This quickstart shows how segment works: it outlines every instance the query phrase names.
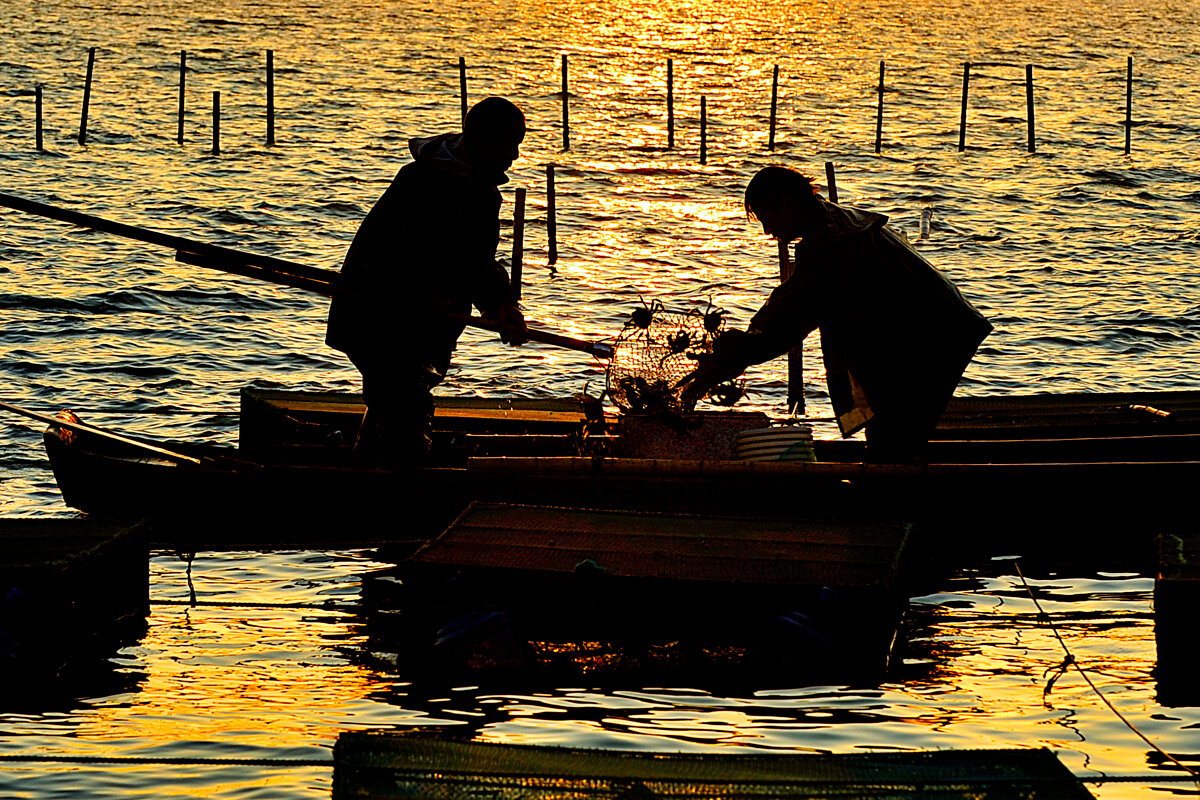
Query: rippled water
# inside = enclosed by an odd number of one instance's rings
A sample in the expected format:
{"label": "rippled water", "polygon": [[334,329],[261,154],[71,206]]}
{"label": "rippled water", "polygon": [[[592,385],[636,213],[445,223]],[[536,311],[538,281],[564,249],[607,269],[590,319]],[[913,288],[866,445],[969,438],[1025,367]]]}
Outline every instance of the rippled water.
{"label": "rippled water", "polygon": [[[768,162],[794,165],[824,179],[824,162],[835,162],[841,199],[882,211],[915,240],[926,209],[933,227],[919,245],[997,325],[959,390],[967,394],[1195,387],[1200,179],[1197,3],[1074,0],[1065,5],[811,2],[555,3],[289,2],[10,0],[0,8],[0,190],[158,230],[335,268],[362,216],[406,157],[406,139],[456,127],[459,55],[468,61],[470,95],[506,94],[527,110],[532,130],[505,193],[529,189],[525,301],[530,318],[588,339],[614,335],[640,296],[683,307],[715,301],[743,325],[778,279],[774,245],[743,218],[739,194],[750,174]],[[998,575],[964,577],[913,606],[926,631],[902,679],[877,689],[816,688],[730,697],[695,687],[609,693],[582,687],[510,694],[472,689],[429,693],[366,656],[361,623],[348,611],[155,606],[146,637],[115,664],[117,691],[0,717],[3,753],[322,758],[340,729],[395,724],[474,725],[485,738],[656,749],[726,746],[802,750],[1051,745],[1076,772],[1144,773],[1146,749],[1068,675],[1044,703],[1042,672],[1062,659],[1010,575]],[[358,375],[322,343],[325,303],[311,297],[173,263],[169,251],[0,211],[0,398],[46,411],[69,405],[87,419],[143,434],[232,441],[236,391],[249,384],[353,390]],[[1156,706],[1149,579],[1072,574],[1045,584],[1082,659],[1097,666],[1104,692],[1167,749],[1193,753],[1197,710]],[[37,797],[87,786],[98,795],[158,794],[163,786],[221,797],[319,796],[329,791],[328,769],[304,768],[29,765],[0,764],[2,794]],[[371,554],[305,552],[280,554],[203,554],[194,565],[199,593],[278,602],[352,598]],[[444,393],[557,395],[601,388],[604,370],[581,355],[528,347],[515,352],[469,332]],[[40,448],[39,425],[0,418],[0,515],[66,516]],[[781,414],[785,387],[782,363],[751,370],[749,407]],[[547,269],[544,165],[557,163],[559,263]],[[164,553],[153,561],[153,598],[186,598],[181,561]],[[278,146],[264,146],[264,50],[275,50]],[[189,51],[187,142],[175,144],[178,50]],[[97,48],[87,146],[76,143],[88,46]],[[560,54],[571,56],[571,149],[561,150]],[[1035,63],[1037,153],[1026,152],[1024,64]],[[678,147],[666,151],[666,59],[674,59]],[[966,153],[957,152],[962,61],[972,61]],[[1132,155],[1123,155],[1126,57],[1135,65]],[[767,152],[771,69],[781,67],[778,145]],[[45,86],[46,153],[34,151],[33,87]],[[805,377],[813,414],[826,408],[813,341]],[[879,60],[886,62],[882,153],[873,153]],[[222,91],[221,155],[212,156],[209,103]],[[699,98],[709,103],[708,165],[698,164]],[[1108,785],[1102,797],[1148,796],[1143,786]]]}

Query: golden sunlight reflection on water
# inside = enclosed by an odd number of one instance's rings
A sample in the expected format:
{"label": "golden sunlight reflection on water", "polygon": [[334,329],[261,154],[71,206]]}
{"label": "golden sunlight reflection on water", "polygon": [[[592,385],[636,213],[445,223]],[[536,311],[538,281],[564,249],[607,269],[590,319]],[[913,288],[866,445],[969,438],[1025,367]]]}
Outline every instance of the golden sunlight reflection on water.
{"label": "golden sunlight reflection on water", "polygon": [[[0,166],[6,191],[138,225],[335,269],[360,220],[407,155],[406,140],[455,128],[458,118],[457,57],[467,59],[470,97],[504,93],[527,110],[531,132],[506,187],[502,252],[510,250],[513,190],[529,189],[525,302],[530,317],[581,339],[610,338],[643,300],[703,309],[711,299],[743,326],[778,281],[775,245],[744,217],[739,196],[749,176],[768,162],[792,165],[824,180],[824,162],[835,163],[842,199],[881,211],[913,239],[927,210],[933,225],[919,246],[997,325],[960,389],[967,394],[1195,387],[1200,143],[1195,1],[1081,0],[1038,6],[985,2],[794,0],[767,4],[738,0],[464,3],[117,0],[104,4],[15,0],[0,6]],[[192,567],[200,599],[339,605],[311,610],[155,605],[146,635],[112,661],[115,688],[0,713],[0,751],[107,755],[324,757],[341,729],[427,724],[498,740],[643,749],[810,752],[963,747],[1051,746],[1080,775],[1148,773],[1159,766],[1070,671],[1042,692],[1063,655],[1012,575],[967,575],[914,602],[906,666],[882,687],[506,687],[430,686],[397,672],[355,609],[359,574],[376,566],[369,553],[203,553]],[[171,253],[5,212],[0,230],[0,371],[6,399],[35,408],[74,407],[87,421],[156,437],[232,442],[238,389],[250,383],[319,390],[356,391],[358,374],[323,342],[324,301],[175,263]],[[1167,750],[1194,754],[1198,709],[1158,705],[1149,579],[1062,575],[1036,582],[1068,642],[1110,699]],[[0,762],[0,795],[328,797],[328,769],[31,766]],[[604,365],[565,351],[505,349],[481,333],[465,334],[443,392],[461,395],[565,396],[604,385]],[[41,451],[39,426],[0,418],[0,515],[66,515]],[[787,383],[782,361],[750,370],[745,408],[780,416]],[[276,51],[279,145],[263,146],[262,50]],[[83,56],[94,43],[99,57],[88,145],[76,145]],[[156,601],[188,598],[182,562],[156,553],[151,588]],[[545,166],[557,164],[559,263],[547,268]],[[191,67],[184,146],[174,143],[178,50],[188,48]],[[804,375],[811,414],[827,414],[817,337],[810,337]],[[1025,152],[1024,64],[1036,64],[1038,153]],[[1126,57],[1136,59],[1133,154],[1122,154]],[[559,57],[570,56],[571,150],[562,151]],[[31,86],[45,86],[47,153],[33,152]],[[973,61],[966,153],[957,152],[962,63]],[[677,147],[666,150],[666,59],[674,59]],[[887,64],[882,153],[873,152],[878,61]],[[1146,800],[1161,790],[1115,783],[1092,789],[1103,800]],[[222,156],[209,155],[211,91],[223,91]],[[776,150],[766,151],[773,66],[782,72]],[[698,165],[700,96],[709,111],[708,165]]]}

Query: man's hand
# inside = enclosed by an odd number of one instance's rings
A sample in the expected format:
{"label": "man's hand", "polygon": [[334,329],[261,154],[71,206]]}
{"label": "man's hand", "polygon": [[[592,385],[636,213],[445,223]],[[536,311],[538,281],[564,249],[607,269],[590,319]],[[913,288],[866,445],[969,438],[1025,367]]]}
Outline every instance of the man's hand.
{"label": "man's hand", "polygon": [[681,399],[685,406],[690,407],[703,398],[715,387],[740,375],[745,368],[739,349],[745,342],[747,334],[737,330],[730,330],[721,334],[714,343],[713,353],[693,356],[697,363],[696,369],[684,377],[676,384],[676,388],[682,388]]}
{"label": "man's hand", "polygon": [[519,346],[528,341],[526,324],[522,313],[516,305],[507,304],[496,307],[495,318],[504,329],[500,332],[500,341],[513,346]]}

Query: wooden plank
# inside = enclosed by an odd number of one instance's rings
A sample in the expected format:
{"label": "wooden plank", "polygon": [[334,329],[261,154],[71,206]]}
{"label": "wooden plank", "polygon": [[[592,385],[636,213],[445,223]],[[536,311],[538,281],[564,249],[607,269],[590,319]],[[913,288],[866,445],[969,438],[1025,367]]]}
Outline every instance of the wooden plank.
{"label": "wooden plank", "polygon": [[436,786],[436,796],[448,800],[479,797],[481,793],[527,798],[576,797],[745,797],[836,798],[851,800],[926,796],[952,800],[996,800],[1020,797],[1030,800],[1085,800],[1091,796],[1051,751],[1045,749],[973,750],[855,754],[737,754],[617,751],[450,740],[410,732],[362,731],[341,733],[334,749],[334,799],[424,797]]}
{"label": "wooden plank", "polygon": [[581,571],[603,573],[605,577],[755,584],[830,585],[886,588],[894,584],[898,562],[910,533],[907,525],[864,524],[707,517],[495,504],[473,503],[454,525],[408,560],[408,567],[468,567],[475,571],[515,571],[567,575]]}

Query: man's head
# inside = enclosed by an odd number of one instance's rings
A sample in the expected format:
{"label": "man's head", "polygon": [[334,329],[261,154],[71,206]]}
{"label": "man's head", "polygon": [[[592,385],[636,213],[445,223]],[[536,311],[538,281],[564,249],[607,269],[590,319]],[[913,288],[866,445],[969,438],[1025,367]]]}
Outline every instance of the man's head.
{"label": "man's head", "polygon": [[468,113],[463,124],[464,143],[475,174],[482,179],[499,182],[508,168],[519,155],[519,146],[524,139],[526,130],[524,115],[514,104],[500,97],[489,97],[475,104]]}
{"label": "man's head", "polygon": [[752,178],[745,190],[745,209],[748,217],[759,220],[762,224],[764,232],[786,243],[804,236],[819,207],[816,191],[812,179],[786,167],[770,166],[762,169]]}

